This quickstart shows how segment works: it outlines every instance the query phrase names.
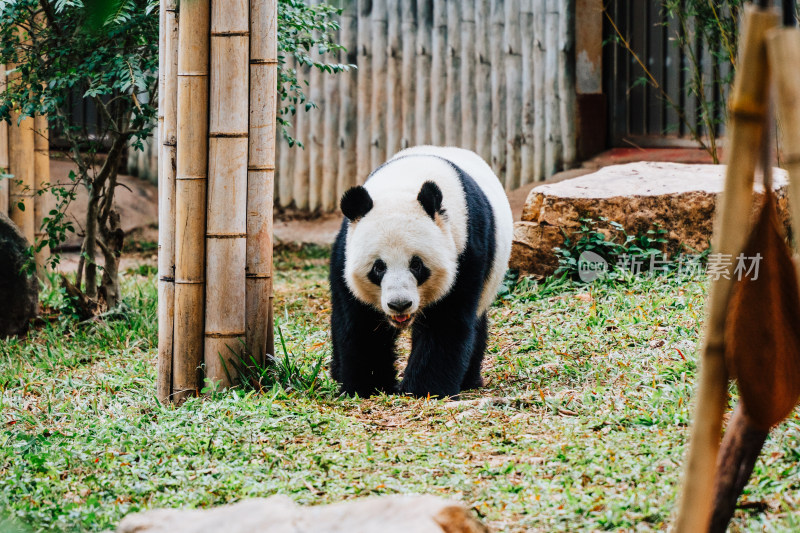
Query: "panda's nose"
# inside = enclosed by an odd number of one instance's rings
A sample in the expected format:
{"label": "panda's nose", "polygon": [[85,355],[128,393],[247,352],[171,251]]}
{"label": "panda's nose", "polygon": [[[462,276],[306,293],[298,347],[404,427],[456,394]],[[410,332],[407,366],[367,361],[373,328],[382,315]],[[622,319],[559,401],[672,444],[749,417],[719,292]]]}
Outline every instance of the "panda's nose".
{"label": "panda's nose", "polygon": [[395,300],[389,302],[387,304],[390,309],[396,312],[401,312],[405,311],[410,308],[412,304],[412,300]]}

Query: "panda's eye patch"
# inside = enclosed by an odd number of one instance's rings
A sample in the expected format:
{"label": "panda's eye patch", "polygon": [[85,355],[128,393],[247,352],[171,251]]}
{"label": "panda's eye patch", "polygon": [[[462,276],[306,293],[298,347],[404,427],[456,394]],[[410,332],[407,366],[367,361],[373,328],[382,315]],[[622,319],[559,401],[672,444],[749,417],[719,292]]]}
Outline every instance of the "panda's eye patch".
{"label": "panda's eye patch", "polygon": [[382,279],[386,272],[387,268],[385,262],[378,258],[373,264],[371,269],[367,276],[370,281],[374,284],[380,286]]}
{"label": "panda's eye patch", "polygon": [[421,258],[417,256],[413,256],[411,260],[409,265],[409,269],[416,279],[418,284],[421,285],[428,279],[430,275],[430,271],[425,265]]}

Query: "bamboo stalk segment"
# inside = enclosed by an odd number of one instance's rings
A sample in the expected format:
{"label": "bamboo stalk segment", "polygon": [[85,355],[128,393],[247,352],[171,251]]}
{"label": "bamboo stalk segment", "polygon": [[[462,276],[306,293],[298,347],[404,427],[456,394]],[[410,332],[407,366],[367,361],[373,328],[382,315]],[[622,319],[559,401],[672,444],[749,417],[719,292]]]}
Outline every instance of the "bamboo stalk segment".
{"label": "bamboo stalk segment", "polygon": [[490,0],[476,0],[476,48],[475,52],[476,64],[475,82],[476,94],[476,131],[475,150],[487,163],[492,161],[492,97],[491,66],[490,11]]}
{"label": "bamboo stalk segment", "polygon": [[[336,199],[341,198],[345,191],[356,184],[357,168],[356,150],[357,124],[357,74],[353,71],[340,74],[338,78],[340,95],[338,145],[340,149]],[[340,26],[340,42],[347,50],[344,54],[343,62],[347,64],[356,64],[358,60],[358,5],[356,0],[344,0],[342,4],[342,11]]]}
{"label": "bamboo stalk segment", "polygon": [[[730,145],[724,192],[719,203],[712,246],[715,252],[735,257],[742,248],[749,232],[748,214],[751,210],[753,199],[753,179],[759,154],[753,147],[760,146],[767,108],[767,81],[769,77],[765,37],[768,31],[779,23],[779,12],[775,10],[760,10],[750,5],[745,9],[741,34],[737,72],[730,98],[730,117],[728,133]],[[728,376],[724,359],[724,326],[732,282],[722,277],[711,283],[698,387],[685,474],[676,531],[683,532],[706,531],[709,525],[712,505],[711,498],[720,443],[722,418],[726,406]]]}
{"label": "bamboo stalk segment", "polygon": [[431,93],[430,102],[431,143],[435,145],[443,145],[446,141],[447,72],[446,68],[447,46],[447,9],[446,0],[433,0],[433,17],[430,89]]}
{"label": "bamboo stalk segment", "polygon": [[520,9],[519,0],[505,0],[504,43],[506,87],[507,94],[506,101],[507,108],[506,115],[507,125],[505,186],[507,190],[512,190],[520,186],[521,147],[522,137],[522,56],[520,50],[521,33],[520,28]]}
{"label": "bamboo stalk segment", "polygon": [[338,157],[340,152],[338,146],[338,128],[340,102],[339,81],[336,74],[326,73],[324,77],[324,105],[322,109],[324,115],[323,136],[322,134],[323,150],[321,159],[322,175],[321,207],[323,212],[329,212],[335,209],[339,197],[337,193]]}
{"label": "bamboo stalk segment", "polygon": [[[0,173],[5,174],[9,169],[9,154],[8,123],[4,121],[0,121]],[[9,210],[9,183],[7,179],[0,178],[0,213],[8,216]],[[6,69],[4,64],[0,64],[0,93],[4,92],[6,87]]]}
{"label": "bamboo stalk segment", "polygon": [[371,121],[370,125],[371,139],[370,166],[372,170],[384,162],[387,156],[386,149],[386,117],[387,87],[386,83],[387,75],[387,7],[385,1],[373,2],[371,18],[372,24],[372,67],[371,72],[372,76],[371,89]]}
{"label": "bamboo stalk segment", "polygon": [[450,146],[459,146],[461,141],[461,132],[462,128],[461,119],[462,110],[461,87],[461,70],[462,66],[460,30],[461,18],[461,0],[447,0],[447,15],[446,30],[447,38],[446,75],[447,79],[446,88],[447,98],[445,108],[446,117],[445,126],[445,143]]}
{"label": "bamboo stalk segment", "polygon": [[177,106],[178,28],[176,0],[160,3],[160,17],[159,76],[159,147],[158,162],[159,166],[158,187],[159,198],[158,277],[158,322],[159,328],[157,397],[163,403],[170,400],[172,392],[173,342],[175,302],[175,196]]}
{"label": "bamboo stalk segment", "polygon": [[387,0],[387,60],[385,81],[387,89],[385,107],[386,111],[385,132],[386,158],[390,157],[400,151],[403,133],[402,94],[403,87],[402,80],[403,50],[401,46],[401,13],[399,0]]}
{"label": "bamboo stalk segment", "polygon": [[176,176],[175,196],[176,202],[174,347],[172,398],[177,401],[200,391],[200,366],[203,361],[205,266],[206,198],[208,170],[208,125],[209,103],[208,99],[210,8],[210,0],[195,0],[182,3],[179,24],[180,43],[178,57],[177,87]]}
{"label": "bamboo stalk segment", "polygon": [[[35,239],[37,247],[40,242],[48,236],[44,229],[44,218],[49,216],[49,211],[54,208],[52,194],[48,191],[50,179],[49,138],[48,120],[46,116],[36,115],[34,119],[34,226]],[[51,254],[49,246],[45,246],[39,251],[35,253],[35,260],[39,276],[43,278],[47,260]]]}
{"label": "bamboo stalk segment", "polygon": [[29,243],[33,244],[35,240],[34,201],[34,167],[35,163],[34,148],[34,120],[30,116],[20,120],[20,114],[12,110],[11,117],[12,124],[8,127],[9,149],[9,173],[13,176],[10,180],[9,189],[9,217],[18,227]]}
{"label": "bamboo stalk segment", "polygon": [[357,104],[357,171],[356,183],[362,184],[367,178],[372,169],[371,162],[371,149],[370,145],[371,133],[371,124],[372,44],[372,33],[369,21],[374,3],[370,0],[358,0],[358,28],[357,43],[358,47],[357,76],[358,93]]}
{"label": "bamboo stalk segment", "polygon": [[[324,115],[327,105],[325,98],[326,94],[323,86],[325,82],[323,74],[318,68],[311,68],[310,75],[310,97],[317,107],[308,113],[308,141],[307,149],[309,160],[309,200],[308,209],[313,212],[321,208],[322,200],[324,142]],[[322,59],[316,46],[310,53],[314,61],[318,62]],[[311,4],[319,4],[321,0],[313,0]],[[316,38],[320,36],[315,33]]]}
{"label": "bamboo stalk segment", "polygon": [[249,55],[249,17],[247,0],[213,0],[212,4],[211,25],[207,219],[206,234],[206,277],[204,355],[206,377],[229,387],[235,377],[234,368],[242,354],[245,335],[246,270],[248,161]]}
{"label": "bamboo stalk segment", "polygon": [[461,114],[460,118],[461,126],[461,134],[460,145],[465,148],[476,150],[476,88],[475,84],[476,68],[475,2],[470,0],[461,4],[461,33],[460,38],[461,48],[457,53],[461,56],[460,82]]}
{"label": "bamboo stalk segment", "polygon": [[502,178],[506,170],[506,137],[507,129],[506,114],[507,110],[506,101],[506,81],[504,69],[504,60],[503,47],[496,44],[504,42],[505,0],[495,0],[491,5],[490,33],[491,53],[490,59],[491,63],[491,100],[492,118],[491,165],[496,175]]}
{"label": "bamboo stalk segment", "polygon": [[417,49],[415,100],[415,115],[416,145],[431,144],[431,130],[430,126],[431,114],[431,89],[432,47],[433,5],[433,0],[417,0],[417,34],[416,51]]}
{"label": "bamboo stalk segment", "polygon": [[561,112],[560,95],[558,83],[558,31],[560,14],[558,10],[559,0],[547,0],[545,19],[545,46],[547,51],[544,72],[544,113],[545,135],[545,178],[550,177],[560,169],[562,160],[561,125]]}
{"label": "bamboo stalk segment", "polygon": [[274,355],[273,317],[272,264],[273,183],[275,162],[277,97],[276,90],[278,74],[277,13],[277,2],[251,3],[250,40],[249,154],[248,158],[247,199],[246,300],[246,351],[262,365],[266,363],[266,354]]}
{"label": "bamboo stalk segment", "polygon": [[[309,125],[309,117],[304,108],[304,104],[301,104],[297,112],[295,119],[295,127],[294,138],[304,146],[294,148],[293,189],[292,195],[294,200],[294,204],[297,209],[307,209],[309,205],[309,185],[310,165],[308,153]],[[308,76],[308,67],[303,65],[298,67],[298,80],[302,77]]]}
{"label": "bamboo stalk segment", "polygon": [[404,149],[414,144],[416,119],[414,107],[415,97],[415,67],[416,61],[415,50],[416,42],[412,36],[417,32],[416,9],[415,1],[400,2],[401,8],[401,27],[400,31],[402,36],[401,43],[401,96],[402,100],[400,112],[402,116],[402,130],[399,148]]}
{"label": "bamboo stalk segment", "polygon": [[533,61],[535,66],[533,80],[534,115],[533,150],[534,181],[540,181],[546,178],[545,167],[545,145],[546,141],[545,128],[545,69],[547,53],[545,46],[545,36],[546,0],[533,0],[534,24],[533,28],[534,40]]}
{"label": "bamboo stalk segment", "polygon": [[[289,146],[287,139],[282,134],[282,132],[278,132],[277,151],[278,161],[276,167],[276,178],[278,182],[277,192],[278,196],[278,205],[284,208],[290,206],[293,200],[294,164],[296,158],[295,153],[298,148]],[[296,116],[289,113],[283,114],[283,119],[289,123],[288,130],[289,135],[296,136]],[[294,68],[294,58],[290,56],[284,58],[286,62],[284,68],[290,70]]]}
{"label": "bamboo stalk segment", "polygon": [[785,68],[785,65],[800,65],[800,30],[793,28],[776,28],[768,33],[767,43],[770,71],[775,87],[776,107],[776,114],[780,119],[780,129],[782,137],[783,165],[789,175],[789,197],[795,252],[800,245],[800,96],[797,91],[800,86],[800,71],[793,68]]}
{"label": "bamboo stalk segment", "polygon": [[534,131],[535,127],[534,116],[535,101],[533,76],[535,71],[534,54],[535,39],[534,30],[533,0],[522,0],[520,14],[521,34],[521,56],[522,68],[521,77],[522,83],[521,106],[521,124],[520,169],[520,185],[528,184],[535,180],[534,165]]}
{"label": "bamboo stalk segment", "polygon": [[575,25],[575,0],[562,0],[558,28],[558,83],[560,110],[560,135],[563,150],[562,163],[559,168],[570,168],[575,165],[577,156],[576,131],[576,93],[575,89],[574,50],[575,37],[574,33]]}

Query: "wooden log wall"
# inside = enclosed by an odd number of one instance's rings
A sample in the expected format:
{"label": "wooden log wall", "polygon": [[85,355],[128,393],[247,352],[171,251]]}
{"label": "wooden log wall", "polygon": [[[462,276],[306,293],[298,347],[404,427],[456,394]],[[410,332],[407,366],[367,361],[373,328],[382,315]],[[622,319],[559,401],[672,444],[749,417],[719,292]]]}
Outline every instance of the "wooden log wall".
{"label": "wooden log wall", "polygon": [[329,60],[358,65],[358,70],[332,75],[298,71],[298,77],[312,82],[306,93],[320,106],[291,118],[291,132],[306,148],[290,147],[283,138],[278,141],[275,200],[278,206],[325,212],[335,210],[343,191],[357,183],[363,183],[375,167],[401,149],[420,144],[449,144],[474,150],[490,163],[508,190],[540,180],[575,164],[574,0],[342,0],[341,29],[337,38],[349,51]]}

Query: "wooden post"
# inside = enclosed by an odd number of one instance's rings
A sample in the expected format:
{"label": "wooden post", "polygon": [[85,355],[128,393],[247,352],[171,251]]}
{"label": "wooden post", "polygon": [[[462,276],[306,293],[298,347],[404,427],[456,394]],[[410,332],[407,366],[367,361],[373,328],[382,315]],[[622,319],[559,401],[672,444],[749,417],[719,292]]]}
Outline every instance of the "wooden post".
{"label": "wooden post", "polygon": [[[49,216],[49,211],[53,209],[52,194],[49,190],[50,177],[49,142],[49,133],[47,116],[38,115],[34,117],[34,213],[34,230],[36,246],[48,236],[44,229],[44,218]],[[50,246],[46,246],[34,254],[38,275],[43,279],[47,260],[50,256]]]}
{"label": "wooden post", "polygon": [[576,102],[574,62],[573,58],[575,38],[574,32],[575,22],[575,0],[562,0],[561,5],[561,10],[558,27],[559,39],[558,53],[559,57],[558,76],[558,82],[561,123],[560,127],[563,150],[562,162],[563,168],[570,168],[575,165],[577,156],[576,131]]}
{"label": "wooden post", "polygon": [[[234,376],[234,366],[242,353],[246,334],[245,323],[246,281],[242,273],[246,271],[248,173],[249,33],[248,0],[213,0],[211,20],[211,50],[207,219],[206,242],[206,287],[204,359],[207,378],[229,387]],[[262,189],[261,194],[271,193]]]}
{"label": "wooden post", "polygon": [[[357,72],[345,72],[338,76],[340,95],[338,145],[340,150],[337,186],[337,209],[339,199],[347,189],[356,184],[357,168],[357,102],[358,95]],[[358,60],[358,6],[356,0],[344,0],[342,6],[343,10],[340,25],[340,43],[348,49],[343,58],[346,64],[356,64]]]}
{"label": "wooden post", "polygon": [[[294,173],[294,165],[296,158],[295,152],[300,148],[289,146],[288,142],[279,131],[277,143],[280,147],[279,152],[279,162],[277,166],[279,183],[278,187],[279,205],[284,208],[289,206],[293,201]],[[295,115],[289,114],[282,116],[289,124],[288,132],[293,138],[296,134],[296,115],[301,112],[298,108]],[[295,68],[295,61],[293,56],[286,56],[284,69],[290,70]]]}
{"label": "wooden post", "polygon": [[277,1],[250,2],[250,47],[249,148],[247,182],[247,205],[246,298],[246,338],[247,352],[263,366],[266,362],[266,354],[274,355],[272,268],[273,203],[275,163],[277,95],[276,91],[278,74]]}
{"label": "wooden post", "polygon": [[[310,165],[308,153],[309,125],[310,118],[304,108],[304,104],[300,104],[295,117],[295,125],[294,138],[299,142],[303,144],[302,148],[298,146],[294,149],[293,190],[292,196],[294,200],[294,204],[297,209],[306,209],[309,205],[309,185]],[[298,65],[298,80],[308,75],[308,67]]]}
{"label": "wooden post", "polygon": [[[309,198],[308,209],[313,212],[319,209],[322,203],[323,158],[324,154],[324,115],[326,107],[324,84],[324,74],[317,68],[311,68],[309,83],[310,97],[317,107],[308,113],[308,144],[306,149],[309,160]],[[315,61],[319,61],[321,57],[316,46],[311,50],[311,56]],[[321,0],[312,0],[312,5],[318,5]],[[320,36],[316,33],[315,38]]]}
{"label": "wooden post", "polygon": [[558,31],[560,14],[558,10],[560,0],[547,0],[547,6],[545,18],[545,39],[546,55],[544,73],[545,80],[544,89],[545,141],[545,178],[549,178],[561,168],[562,160],[561,127],[561,105],[559,100],[558,73],[559,64],[558,59]]}
{"label": "wooden post", "polygon": [[158,276],[158,367],[157,396],[162,403],[170,400],[173,390],[173,345],[175,302],[175,216],[177,109],[178,35],[177,0],[169,0],[160,3],[159,89],[159,160],[158,191],[159,195]]}
{"label": "wooden post", "polygon": [[447,119],[446,114],[447,95],[446,91],[447,85],[446,59],[447,51],[447,11],[446,0],[433,0],[433,16],[432,53],[430,87],[431,94],[430,103],[430,113],[431,141],[433,145],[445,145],[446,138],[445,123]]}
{"label": "wooden post", "polygon": [[534,68],[533,72],[534,112],[534,147],[533,151],[534,181],[540,181],[545,179],[545,145],[546,141],[545,130],[545,65],[546,61],[545,34],[546,0],[533,0],[534,20],[534,47],[533,56]]}
{"label": "wooden post", "polygon": [[535,180],[534,163],[534,139],[535,121],[534,117],[535,99],[533,78],[535,69],[534,56],[534,49],[536,41],[534,35],[534,25],[533,0],[522,0],[520,13],[521,33],[522,77],[522,106],[521,110],[522,136],[520,151],[520,185],[528,184]]}
{"label": "wooden post", "polygon": [[401,109],[402,119],[402,133],[400,148],[406,148],[415,144],[415,130],[416,118],[414,109],[416,92],[415,80],[416,46],[415,38],[420,30],[417,25],[416,14],[416,5],[414,1],[402,1],[401,5],[402,65],[401,82],[402,88],[401,92],[402,98]]}
{"label": "wooden post", "polygon": [[491,3],[490,41],[492,120],[491,165],[496,175],[505,183],[504,179],[506,170],[506,134],[507,130],[506,113],[507,109],[506,102],[506,81],[503,62],[504,58],[502,43],[504,39],[505,0],[496,0]]}
{"label": "wooden post", "polygon": [[[402,80],[403,50],[401,46],[401,13],[399,0],[388,0],[387,22],[388,28],[387,58],[385,85],[387,89],[385,107],[386,111],[385,134],[385,158],[391,157],[400,150],[402,141],[404,116],[402,112],[403,87]],[[413,42],[412,38],[407,40]]]}
{"label": "wooden post", "polygon": [[387,11],[386,0],[378,0],[373,2],[371,18],[372,30],[372,55],[371,110],[370,171],[386,161],[386,112],[387,96],[386,89],[387,59],[386,55],[387,41]]}
{"label": "wooden post", "polygon": [[416,145],[431,144],[431,130],[430,126],[431,116],[431,87],[432,47],[433,0],[417,0],[417,50],[415,100],[415,115]]}
{"label": "wooden post", "polygon": [[321,207],[324,212],[332,212],[337,206],[338,200],[337,189],[338,158],[340,154],[340,150],[338,146],[340,94],[339,89],[339,81],[336,74],[327,73],[323,75],[324,85],[324,106],[321,111],[324,113],[323,134],[323,147],[321,161],[322,183]]}
{"label": "wooden post", "polygon": [[450,146],[459,146],[461,142],[461,116],[462,112],[461,89],[461,70],[462,66],[460,33],[461,13],[461,0],[447,0],[446,35],[447,52],[446,61],[446,91],[447,97],[445,109],[445,143]]}
{"label": "wooden post", "polygon": [[[8,123],[5,121],[0,121],[0,173],[4,174],[9,171],[9,154]],[[0,214],[9,215],[9,183],[8,179],[0,178]],[[6,86],[6,69],[4,64],[0,64],[0,93],[4,93]]]}
{"label": "wooden post", "polygon": [[13,176],[10,180],[9,193],[9,216],[31,245],[35,242],[34,204],[33,200],[34,182],[34,120],[30,116],[20,121],[20,114],[12,110],[11,117],[11,124],[8,129],[9,135],[9,173]]}
{"label": "wooden post", "polygon": [[476,72],[475,76],[476,100],[476,151],[483,159],[491,164],[492,156],[492,143],[493,131],[491,67],[490,10],[490,0],[476,0],[476,12],[475,16],[476,22]]}
{"label": "wooden post", "polygon": [[361,184],[366,180],[372,169],[370,152],[371,122],[372,43],[372,29],[370,25],[370,17],[374,3],[370,0],[358,0],[358,30],[357,41],[358,45],[357,80],[358,89],[357,110],[357,139],[356,143],[357,163],[357,172],[356,183]]}
{"label": "wooden post", "polygon": [[476,79],[475,4],[474,0],[469,0],[461,5],[461,48],[459,52],[461,59],[461,75],[460,79],[461,103],[461,135],[460,146],[473,150],[477,150],[476,141],[476,105]]}
{"label": "wooden post", "polygon": [[504,46],[506,86],[507,94],[506,103],[507,107],[506,114],[507,123],[505,188],[510,191],[520,186],[521,145],[522,139],[522,57],[520,51],[520,9],[519,0],[505,0],[505,29],[503,42]]}
{"label": "wooden post", "polygon": [[208,170],[208,83],[210,11],[209,0],[194,0],[181,3],[179,22],[178,82],[177,86],[176,185],[175,193],[176,203],[174,347],[172,400],[179,401],[188,396],[199,393],[201,382],[200,366],[203,360],[205,265],[206,197]]}
{"label": "wooden post", "polygon": [[[752,148],[760,146],[767,108],[767,85],[768,73],[765,34],[779,23],[780,15],[776,10],[761,10],[749,4],[745,9],[740,42],[737,72],[730,99],[730,118],[728,127],[729,159],[726,169],[725,187],[717,211],[712,248],[717,253],[735,257],[742,249],[749,232],[748,215],[752,210],[753,180],[760,151]],[[713,486],[720,443],[722,419],[727,402],[728,375],[724,358],[724,328],[732,281],[721,277],[711,282],[707,315],[689,449],[687,456],[676,531],[681,532],[707,531],[711,515]]]}
{"label": "wooden post", "polygon": [[781,118],[780,130],[782,138],[783,164],[789,175],[789,196],[795,251],[800,250],[800,99],[797,92],[800,85],[800,73],[797,69],[784,67],[788,65],[800,64],[800,30],[793,28],[782,28],[772,30],[767,37],[770,71],[775,87],[776,105],[776,115]]}

